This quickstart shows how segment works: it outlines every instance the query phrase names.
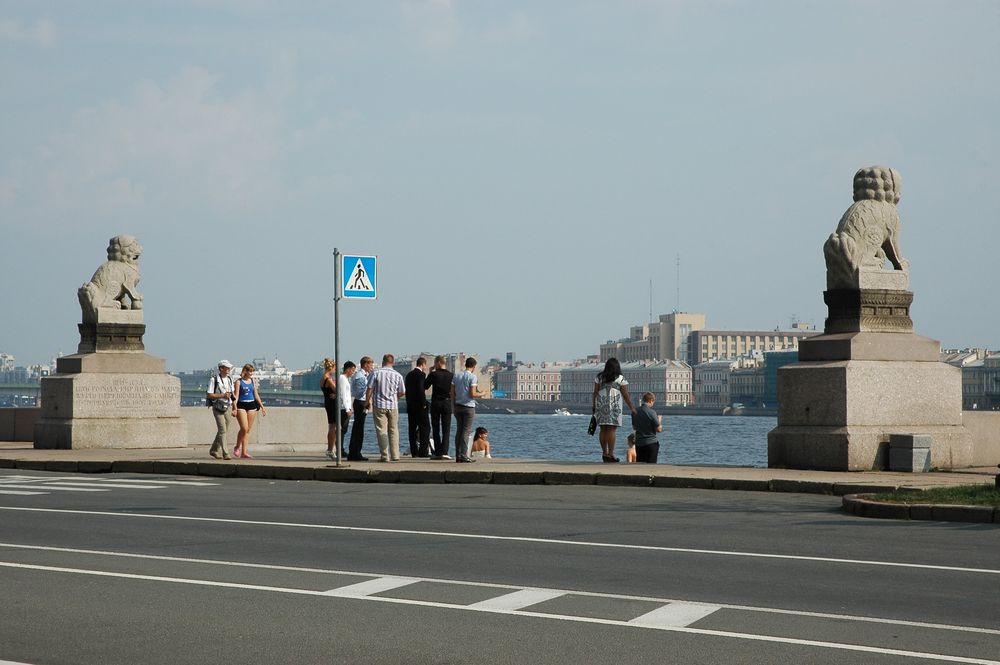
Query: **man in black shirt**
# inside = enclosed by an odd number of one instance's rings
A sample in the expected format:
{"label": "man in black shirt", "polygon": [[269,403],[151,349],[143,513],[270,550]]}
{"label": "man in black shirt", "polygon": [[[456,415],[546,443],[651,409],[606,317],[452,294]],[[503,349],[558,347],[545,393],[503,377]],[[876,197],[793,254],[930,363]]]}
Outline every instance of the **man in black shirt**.
{"label": "man in black shirt", "polygon": [[430,411],[435,447],[432,459],[451,459],[448,454],[449,446],[450,429],[453,410],[451,391],[454,374],[446,368],[446,358],[439,354],[435,359],[435,367],[426,378],[424,382],[424,388],[432,388]]}
{"label": "man in black shirt", "polygon": [[405,386],[409,441],[411,457],[429,457],[430,439],[430,425],[427,402],[425,392],[425,369],[428,361],[422,356],[416,360],[416,367],[405,376]]}
{"label": "man in black shirt", "polygon": [[659,444],[657,440],[657,433],[662,431],[662,418],[656,414],[652,407],[655,402],[655,395],[647,391],[643,396],[641,405],[632,416],[632,425],[635,431],[635,440],[636,462],[656,464],[659,450]]}

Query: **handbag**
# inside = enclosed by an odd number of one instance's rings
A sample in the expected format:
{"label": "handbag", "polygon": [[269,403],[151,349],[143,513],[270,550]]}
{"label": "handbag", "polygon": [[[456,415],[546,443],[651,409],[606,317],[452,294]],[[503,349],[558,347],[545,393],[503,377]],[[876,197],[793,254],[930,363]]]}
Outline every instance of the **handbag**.
{"label": "handbag", "polygon": [[597,422],[596,415],[592,415],[588,427],[587,431],[588,435],[594,435],[596,431],[597,427]]}
{"label": "handbag", "polygon": [[[227,398],[217,398],[212,401],[212,407],[216,412],[223,413],[229,410],[231,404],[231,400]],[[219,387],[218,377],[213,377],[215,388],[218,389]]]}

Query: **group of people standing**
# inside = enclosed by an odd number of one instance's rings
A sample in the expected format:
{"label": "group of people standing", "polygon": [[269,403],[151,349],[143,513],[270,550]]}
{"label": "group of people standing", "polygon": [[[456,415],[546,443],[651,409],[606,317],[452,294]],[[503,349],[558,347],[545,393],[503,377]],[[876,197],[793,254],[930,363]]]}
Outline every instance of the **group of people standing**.
{"label": "group of people standing", "polygon": [[[452,415],[456,418],[455,461],[461,463],[473,463],[470,447],[477,399],[487,394],[479,389],[475,372],[477,361],[473,358],[466,359],[464,371],[456,374],[447,369],[446,357],[438,355],[435,359],[434,366],[428,373],[426,357],[419,357],[415,367],[405,377],[393,368],[395,357],[391,354],[384,354],[380,369],[374,369],[374,360],[367,356],[360,358],[360,368],[350,361],[344,362],[341,375],[336,376],[337,363],[329,358],[324,361],[325,371],[320,383],[328,418],[327,457],[335,459],[338,426],[346,443],[349,420],[354,420],[346,450],[341,451],[342,456],[351,461],[367,461],[362,452],[366,415],[372,413],[381,462],[399,461],[400,457],[399,437],[399,400],[405,398],[408,424],[408,434],[411,457],[450,461],[449,442]],[[342,407],[338,414],[337,397],[338,391]],[[429,403],[425,394],[429,388],[432,394]]]}
{"label": "group of people standing", "polygon": [[[346,444],[349,423],[354,420],[346,450],[340,452],[349,461],[369,461],[362,453],[365,419],[372,413],[381,462],[399,461],[400,457],[399,430],[399,400],[405,398],[408,424],[408,437],[411,457],[450,461],[449,442],[452,415],[456,420],[455,462],[472,463],[474,455],[491,456],[487,429],[480,427],[473,432],[477,399],[486,396],[478,387],[475,358],[466,358],[464,371],[456,374],[447,369],[446,357],[440,355],[435,358],[434,366],[428,373],[426,357],[417,358],[416,367],[404,376],[394,369],[394,355],[384,354],[380,369],[374,369],[374,360],[368,356],[361,357],[359,365],[346,361],[338,375],[336,360],[324,359],[324,373],[320,381],[328,423],[326,456],[335,460],[339,428]],[[657,434],[662,431],[662,419],[653,409],[655,394],[645,392],[639,407],[634,406],[618,360],[611,357],[595,379],[592,398],[592,409],[598,427],[603,463],[616,463],[620,461],[615,455],[617,429],[623,425],[623,403],[630,410],[633,432],[629,437],[629,461],[656,463],[659,449]],[[254,459],[247,448],[257,411],[267,415],[253,376],[253,364],[244,364],[237,382],[230,375],[233,366],[228,360],[219,360],[217,375],[213,376],[205,396],[217,422],[217,434],[208,454],[217,459],[231,459],[225,447],[225,436],[232,418],[236,418],[240,428],[232,455],[238,458]],[[432,391],[428,403],[426,390]],[[338,408],[338,393],[342,408]]]}

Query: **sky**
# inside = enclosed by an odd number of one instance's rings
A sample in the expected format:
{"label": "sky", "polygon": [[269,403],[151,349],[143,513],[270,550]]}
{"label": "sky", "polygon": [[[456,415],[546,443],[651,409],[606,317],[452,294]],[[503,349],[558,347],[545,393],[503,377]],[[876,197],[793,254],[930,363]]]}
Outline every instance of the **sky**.
{"label": "sky", "polygon": [[26,365],[76,351],[80,313],[76,291],[104,260],[108,238],[129,233],[140,239],[147,353],[165,358],[172,372],[268,356],[297,368],[334,354],[333,251],[378,256],[378,300],[340,302],[341,358],[460,351],[489,359],[513,350],[521,361],[565,360],[587,356],[650,316],[675,310],[706,313],[709,328],[787,329],[793,319],[823,326],[825,273],[822,245],[852,201],[852,176],[860,166],[887,165],[902,173],[900,253],[909,260],[915,330],[948,346],[1000,348],[996,230],[1000,211],[1000,1],[669,1],[563,2],[170,0],[66,2],[0,0],[0,267],[0,349]]}

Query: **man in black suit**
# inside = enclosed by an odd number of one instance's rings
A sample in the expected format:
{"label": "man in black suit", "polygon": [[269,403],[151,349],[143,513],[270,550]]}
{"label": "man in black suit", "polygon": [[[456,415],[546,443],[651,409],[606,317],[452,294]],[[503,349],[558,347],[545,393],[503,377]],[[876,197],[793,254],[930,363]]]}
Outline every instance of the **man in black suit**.
{"label": "man in black suit", "polygon": [[452,458],[448,455],[451,420],[453,412],[453,404],[451,394],[451,390],[454,374],[446,368],[446,358],[439,354],[435,359],[435,364],[434,368],[427,377],[424,383],[425,388],[431,388],[432,392],[430,409],[435,447],[432,459],[447,460]]}
{"label": "man in black suit", "polygon": [[425,458],[430,456],[430,424],[428,406],[424,384],[426,375],[425,370],[428,361],[422,356],[417,359],[415,368],[405,376],[405,383],[408,429],[411,458],[421,457]]}

